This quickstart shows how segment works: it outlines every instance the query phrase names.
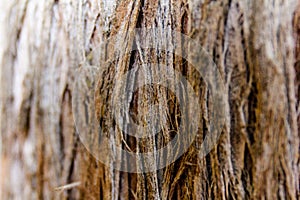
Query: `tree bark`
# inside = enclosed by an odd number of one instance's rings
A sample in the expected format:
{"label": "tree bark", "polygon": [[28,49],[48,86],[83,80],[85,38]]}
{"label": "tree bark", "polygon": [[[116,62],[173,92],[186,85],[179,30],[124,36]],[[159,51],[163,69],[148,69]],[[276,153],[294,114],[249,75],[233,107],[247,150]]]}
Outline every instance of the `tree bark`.
{"label": "tree bark", "polygon": [[[299,26],[299,8],[297,0],[242,0],[188,0],[156,1],[128,0],[110,1],[106,0],[84,1],[66,0],[56,1],[43,1],[25,0],[15,1],[1,0],[1,41],[0,53],[1,69],[1,172],[1,199],[296,199],[300,199],[299,174],[299,99]],[[148,151],[164,146],[173,137],[170,133],[144,140],[126,136],[122,137],[111,115],[110,104],[114,89],[119,91],[122,86],[116,80],[128,70],[142,64],[140,60],[170,65],[188,79],[199,97],[200,112],[198,132],[192,144],[181,157],[169,165],[154,172],[142,173],[130,173],[114,169],[116,161],[108,159],[112,166],[106,165],[94,158],[79,139],[74,122],[72,104],[77,91],[73,91],[73,86],[78,74],[77,69],[86,69],[91,66],[101,68],[108,58],[110,49],[98,48],[103,42],[116,36],[128,46],[119,46],[126,56],[111,63],[102,76],[97,76],[92,82],[95,86],[96,114],[101,126],[110,128],[115,134],[110,135],[112,144],[136,151]],[[132,34],[136,28],[144,29],[155,28],[165,36],[164,41],[172,43],[173,39],[167,32],[171,30],[184,34],[196,41],[214,61],[224,81],[225,91],[224,108],[227,112],[218,142],[205,157],[199,156],[199,148],[210,131],[212,114],[209,96],[210,90],[201,77],[183,58],[164,52],[159,55],[153,53],[159,51],[163,44],[158,42],[153,51],[130,51],[133,44]],[[172,103],[166,103],[164,108],[168,110],[171,117],[167,129],[177,122],[176,99],[175,95],[159,87],[146,88],[142,91],[154,90]],[[143,116],[148,113],[137,102],[150,103],[154,98],[139,93],[132,109],[141,111]],[[154,35],[142,32],[141,36],[144,43]],[[192,54],[197,50],[182,45],[180,48]],[[144,69],[146,74],[151,74],[152,70],[149,66]],[[158,162],[160,158],[153,156],[153,163]],[[136,84],[131,80],[127,80],[126,85]],[[138,163],[126,163],[127,168]],[[132,75],[137,80],[138,74]],[[102,157],[109,156],[103,152]]]}

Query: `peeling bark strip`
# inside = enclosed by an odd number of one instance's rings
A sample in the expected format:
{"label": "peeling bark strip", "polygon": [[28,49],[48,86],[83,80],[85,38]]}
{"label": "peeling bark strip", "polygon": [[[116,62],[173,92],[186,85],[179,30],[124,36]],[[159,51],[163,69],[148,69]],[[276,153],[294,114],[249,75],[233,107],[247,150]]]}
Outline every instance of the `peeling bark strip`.
{"label": "peeling bark strip", "polygon": [[[299,135],[297,117],[299,123],[299,108],[296,112],[296,105],[299,100],[299,83],[299,11],[296,0],[247,0],[243,1],[233,0],[185,0],[167,1],[121,0],[117,1],[99,0],[70,0],[52,1],[22,0],[16,1],[2,0],[0,21],[1,101],[1,174],[7,177],[0,181],[1,199],[300,199],[299,174]],[[113,63],[98,83],[101,94],[110,92],[119,87],[113,80],[120,75],[140,64],[143,61],[169,65],[192,81],[191,85],[198,93],[200,105],[199,130],[195,140],[186,153],[175,162],[156,172],[139,174],[119,172],[96,161],[79,141],[73,119],[71,102],[75,93],[72,89],[75,69],[86,65],[99,66],[111,55],[103,56],[104,49],[98,48],[104,41],[118,35],[123,46],[122,51],[129,56]],[[159,45],[151,51],[140,50],[129,52],[133,44],[132,30],[136,28],[157,28],[165,35],[164,42],[172,41],[172,35],[167,35],[168,31],[173,30],[183,33],[193,38],[206,50],[218,67],[226,84],[226,121],[217,146],[204,158],[199,157],[199,148],[210,129],[211,123],[210,91],[204,81],[185,60],[172,54],[158,51]],[[164,134],[145,141],[138,141],[132,137],[111,137],[112,141],[123,147],[138,151],[146,151],[166,145],[173,136],[169,134]],[[171,120],[169,126],[176,128],[178,110],[175,96],[160,88],[154,89],[166,99],[170,100],[165,107],[169,108]],[[98,98],[96,114],[101,118],[101,113],[109,112],[106,106],[110,99]],[[137,102],[145,97],[140,89],[132,104],[132,111],[139,110]],[[61,193],[54,190],[59,186],[68,186]],[[183,45],[179,48],[192,52],[196,50]],[[144,71],[149,74],[152,68],[148,66]],[[80,182],[75,188],[68,185]],[[106,119],[102,123],[113,122]],[[129,167],[136,163],[127,163]],[[153,88],[145,88],[145,92]]]}

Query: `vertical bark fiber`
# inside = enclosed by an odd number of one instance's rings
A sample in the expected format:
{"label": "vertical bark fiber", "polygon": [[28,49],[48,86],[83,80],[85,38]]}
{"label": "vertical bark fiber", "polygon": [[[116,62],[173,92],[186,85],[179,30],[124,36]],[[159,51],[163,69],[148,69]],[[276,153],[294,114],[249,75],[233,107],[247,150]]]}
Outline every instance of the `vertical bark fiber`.
{"label": "vertical bark fiber", "polygon": [[[157,1],[141,0],[43,0],[2,0],[1,5],[0,43],[1,79],[1,148],[0,175],[1,199],[291,199],[295,200],[300,198],[299,175],[300,170],[299,159],[299,98],[300,12],[297,0],[161,0]],[[88,65],[100,66],[107,59],[110,49],[102,49],[96,48],[104,41],[117,35],[124,44],[119,47],[128,57],[114,61],[103,76],[91,81],[96,85],[96,113],[101,125],[111,127],[115,134],[111,136],[113,144],[129,148],[134,151],[150,151],[165,145],[173,136],[169,133],[164,133],[158,137],[150,137],[146,140],[138,140],[128,136],[122,136],[110,115],[109,104],[114,97],[112,91],[122,87],[114,80],[129,69],[147,62],[170,65],[191,80],[200,102],[200,126],[195,141],[180,158],[168,166],[155,172],[147,173],[128,173],[115,170],[99,162],[90,155],[77,136],[73,118],[72,107],[74,73],[77,68],[85,69]],[[205,158],[199,157],[199,148],[205,136],[209,134],[210,118],[209,89],[199,74],[195,73],[189,63],[179,57],[159,50],[163,44],[159,42],[153,50],[130,52],[133,42],[132,33],[135,28],[155,28],[162,33],[165,42],[172,43],[172,35],[166,34],[171,30],[183,33],[197,41],[208,53],[216,64],[225,82],[226,101],[225,108],[226,112],[225,124],[217,144]],[[159,87],[146,88],[142,91],[157,91],[167,102],[164,107],[169,109],[172,117],[167,128],[177,128],[176,96]],[[153,96],[144,96],[140,92],[134,100],[133,111],[141,110],[138,102],[142,99],[146,104],[155,100]],[[135,120],[139,121],[139,116],[147,113],[146,108],[140,113],[134,113]],[[154,33],[143,33],[143,43]],[[57,187],[76,183],[68,189],[57,189]],[[151,65],[144,69],[146,74],[151,74]],[[127,80],[128,87],[137,84],[132,80]],[[192,53],[197,50],[182,46]],[[160,162],[159,158],[153,156],[153,162]],[[146,166],[152,164],[144,160]],[[129,167],[137,163],[127,163]],[[138,73],[133,76],[138,80]]]}

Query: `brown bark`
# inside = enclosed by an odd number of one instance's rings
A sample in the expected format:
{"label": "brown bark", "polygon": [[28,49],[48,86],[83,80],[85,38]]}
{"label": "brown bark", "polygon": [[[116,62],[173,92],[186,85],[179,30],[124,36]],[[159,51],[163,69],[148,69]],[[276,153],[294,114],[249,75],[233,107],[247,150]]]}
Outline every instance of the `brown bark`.
{"label": "brown bark", "polygon": [[[296,0],[255,0],[251,1],[225,0],[209,1],[203,0],[144,1],[140,0],[98,1],[31,1],[13,1],[3,0],[1,4],[2,12],[0,29],[2,33],[0,53],[1,67],[1,178],[1,199],[265,199],[299,199],[299,115],[296,106],[299,102],[299,11]],[[85,69],[86,65],[101,67],[110,50],[97,48],[102,42],[117,35],[127,44],[121,48],[127,56],[111,64],[104,76],[91,81],[96,85],[97,120],[116,131],[113,143],[125,147],[124,140],[133,151],[148,151],[166,144],[173,135],[165,134],[159,137],[151,137],[146,141],[127,136],[122,139],[120,134],[110,115],[109,105],[112,91],[121,87],[114,78],[122,75],[129,69],[141,64],[140,56],[146,61],[171,65],[189,79],[199,98],[200,108],[199,130],[195,140],[188,150],[178,160],[164,168],[154,172],[144,173],[129,173],[116,170],[98,161],[91,155],[80,141],[76,133],[71,105],[75,92],[72,87],[75,79],[75,69]],[[133,42],[132,34],[135,28],[154,28],[165,34],[169,30],[180,32],[192,38],[204,48],[216,64],[225,83],[225,110],[227,110],[224,126],[217,145],[204,157],[199,156],[199,149],[205,136],[209,134],[211,122],[211,109],[209,101],[209,89],[202,79],[184,59],[166,53],[159,57],[150,51],[144,51],[142,56],[140,51],[130,52]],[[165,104],[173,117],[168,127],[176,123],[176,111],[172,112],[172,108],[176,107],[176,97],[160,88],[156,88],[158,93],[175,104]],[[158,42],[153,51],[157,53],[162,44]],[[164,39],[168,42],[172,41],[172,35],[166,35]],[[183,46],[191,54],[196,50]],[[139,110],[140,104],[136,104],[133,109]],[[151,36],[144,34],[144,42]],[[145,73],[151,72],[151,67],[147,67]],[[143,97],[139,93],[137,101]],[[137,163],[127,163],[129,167]],[[145,102],[152,99],[147,96]],[[134,84],[129,80],[126,84]],[[146,110],[142,110],[142,114],[146,114]],[[65,185],[65,189],[57,188]]]}

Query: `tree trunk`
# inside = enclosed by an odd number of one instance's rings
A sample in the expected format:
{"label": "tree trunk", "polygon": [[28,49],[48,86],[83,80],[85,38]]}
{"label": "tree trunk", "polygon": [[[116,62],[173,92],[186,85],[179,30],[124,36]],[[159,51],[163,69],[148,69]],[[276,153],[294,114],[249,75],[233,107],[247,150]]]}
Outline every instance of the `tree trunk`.
{"label": "tree trunk", "polygon": [[[300,15],[296,0],[243,0],[218,0],[214,1],[200,0],[155,1],[129,0],[110,1],[106,0],[84,1],[67,0],[55,1],[41,1],[25,0],[15,1],[1,0],[1,46],[0,51],[1,71],[1,169],[1,199],[296,199],[300,198],[299,177],[299,112],[297,108],[299,101],[299,39]],[[195,63],[164,48],[175,43],[176,39],[173,33],[184,34],[199,46],[186,45],[181,38],[174,51],[184,53],[193,61],[199,53],[205,50],[204,58],[214,62],[220,79],[224,84],[222,89],[223,103],[220,112],[224,111],[221,125],[216,125],[213,120],[215,116],[213,92],[205,80],[205,74],[198,72],[193,64],[201,64],[199,60]],[[179,71],[187,81],[178,87],[173,79],[166,88],[155,84],[147,84],[133,92],[129,103],[130,117],[139,126],[135,129],[123,121],[120,125],[114,115],[119,105],[112,104],[128,97],[127,91],[122,93],[123,86],[130,88],[165,75],[176,77]],[[146,158],[139,155],[162,148],[181,133],[180,125],[186,127],[197,118],[197,129],[191,145],[177,140],[178,148],[185,148],[182,155],[168,164],[170,151],[161,157],[154,154]],[[145,134],[147,128],[141,125],[146,115],[153,121],[158,118],[158,124],[165,122],[158,135],[139,138],[125,134],[118,125],[130,132]],[[104,150],[92,155],[92,148],[99,148],[105,145],[119,147],[138,156],[134,163],[119,150],[114,151],[114,157]],[[206,155],[201,149],[206,137],[214,145]],[[159,109],[154,113],[149,111],[149,105],[156,101],[156,96],[160,96]],[[188,96],[187,85],[191,85],[197,98],[195,102]],[[83,141],[82,130],[92,135],[89,141]],[[150,50],[141,48],[155,37]],[[220,133],[209,138],[215,125]],[[100,125],[102,133],[94,132],[95,124]],[[106,143],[97,143],[102,137],[110,138]],[[162,70],[163,65],[171,66],[171,72]],[[138,29],[140,41],[133,37]],[[90,103],[85,109],[82,98]],[[156,170],[156,163],[166,163]],[[115,57],[114,51],[122,52]],[[178,94],[183,94],[182,103]],[[92,69],[97,73],[90,73]]]}

